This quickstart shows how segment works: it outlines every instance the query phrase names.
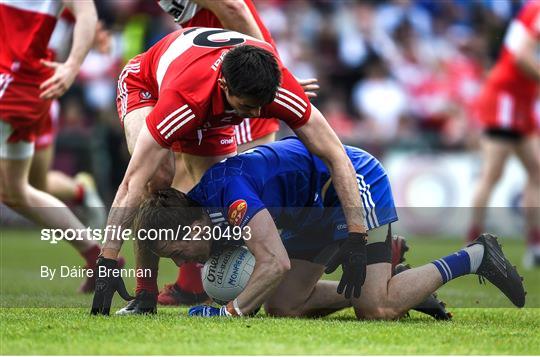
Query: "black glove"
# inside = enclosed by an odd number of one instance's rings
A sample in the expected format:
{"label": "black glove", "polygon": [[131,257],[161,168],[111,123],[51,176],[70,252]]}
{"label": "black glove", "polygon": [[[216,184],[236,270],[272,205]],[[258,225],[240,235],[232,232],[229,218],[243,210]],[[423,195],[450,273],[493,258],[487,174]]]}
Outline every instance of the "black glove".
{"label": "black glove", "polygon": [[337,289],[338,294],[342,294],[345,290],[345,297],[350,298],[351,294],[356,298],[360,297],[361,288],[365,281],[367,260],[366,248],[367,240],[366,242],[367,233],[354,233],[350,233],[347,239],[342,245],[337,253],[329,261],[325,270],[327,274],[334,272],[340,264],[342,267],[343,273]]}
{"label": "black glove", "polygon": [[[100,256],[97,261],[96,274],[96,283],[92,306],[91,314],[95,315],[100,313],[104,315],[109,315],[113,296],[116,291],[123,299],[127,301],[134,299],[134,297],[130,296],[127,291],[123,280],[119,274],[113,274],[114,270],[118,273],[117,261],[113,259],[108,259]],[[99,267],[105,267],[105,269],[101,268]]]}

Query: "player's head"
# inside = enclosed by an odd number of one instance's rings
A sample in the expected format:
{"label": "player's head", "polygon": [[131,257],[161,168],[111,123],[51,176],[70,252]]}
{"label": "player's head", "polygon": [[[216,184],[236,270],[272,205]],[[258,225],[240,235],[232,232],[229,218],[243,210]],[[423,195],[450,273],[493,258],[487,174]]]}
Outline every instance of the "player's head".
{"label": "player's head", "polygon": [[225,55],[222,66],[222,72],[223,78],[219,78],[219,85],[224,91],[228,102],[240,117],[258,117],[262,106],[269,104],[273,101],[281,80],[281,72],[277,61],[273,54],[268,51],[261,48],[249,45],[242,45],[234,48]]}
{"label": "player's head", "polygon": [[134,219],[134,229],[140,248],[149,250],[161,257],[170,257],[178,266],[185,261],[206,261],[210,253],[211,242],[207,240],[191,240],[195,226],[201,227],[211,224],[208,216],[202,207],[183,193],[173,188],[159,190],[143,201]]}

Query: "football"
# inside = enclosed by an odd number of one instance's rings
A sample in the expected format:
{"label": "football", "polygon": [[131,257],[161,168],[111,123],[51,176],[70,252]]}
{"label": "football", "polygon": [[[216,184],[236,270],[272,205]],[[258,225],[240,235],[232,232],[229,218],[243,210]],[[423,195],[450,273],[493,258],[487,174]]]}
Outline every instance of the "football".
{"label": "football", "polygon": [[235,299],[245,288],[253,271],[255,264],[255,258],[246,247],[231,247],[211,256],[209,260],[205,263],[202,274],[203,287],[207,294],[218,304],[225,304]]}

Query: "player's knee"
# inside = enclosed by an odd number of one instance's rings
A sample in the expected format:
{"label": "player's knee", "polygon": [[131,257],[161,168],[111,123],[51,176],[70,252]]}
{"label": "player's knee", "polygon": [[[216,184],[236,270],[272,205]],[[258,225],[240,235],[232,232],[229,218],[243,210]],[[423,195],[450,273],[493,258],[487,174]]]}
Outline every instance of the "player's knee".
{"label": "player's knee", "polygon": [[401,317],[405,313],[399,309],[392,307],[387,307],[377,306],[373,307],[358,309],[360,308],[355,308],[355,313],[357,318],[361,320],[395,320]]}

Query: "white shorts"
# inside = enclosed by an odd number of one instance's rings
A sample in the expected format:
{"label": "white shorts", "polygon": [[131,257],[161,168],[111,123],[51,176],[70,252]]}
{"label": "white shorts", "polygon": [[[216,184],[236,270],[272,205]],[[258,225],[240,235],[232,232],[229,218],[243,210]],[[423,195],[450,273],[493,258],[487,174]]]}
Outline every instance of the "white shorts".
{"label": "white shorts", "polygon": [[34,143],[25,141],[12,142],[8,142],[9,138],[14,131],[14,130],[10,124],[4,121],[0,121],[0,159],[21,160],[29,158],[34,155]]}

